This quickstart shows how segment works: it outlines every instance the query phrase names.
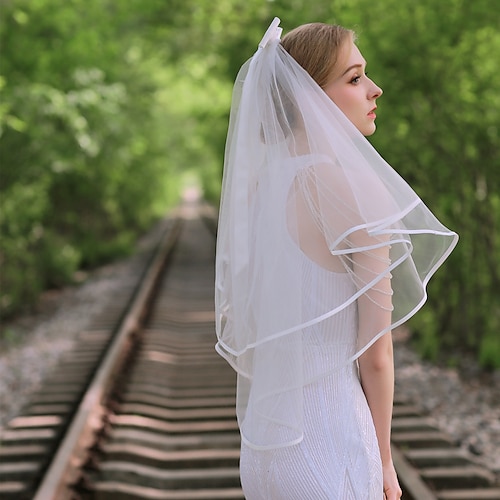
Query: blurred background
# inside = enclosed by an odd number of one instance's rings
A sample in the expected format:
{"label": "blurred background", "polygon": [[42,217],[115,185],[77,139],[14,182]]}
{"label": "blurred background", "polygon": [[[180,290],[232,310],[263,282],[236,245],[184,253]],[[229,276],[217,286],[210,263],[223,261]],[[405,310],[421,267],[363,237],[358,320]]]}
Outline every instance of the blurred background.
{"label": "blurred background", "polygon": [[240,65],[253,54],[262,35],[274,16],[280,17],[285,32],[302,23],[317,21],[342,24],[355,30],[370,76],[385,90],[377,112],[378,131],[370,140],[386,160],[409,182],[440,220],[461,235],[458,247],[430,283],[428,304],[410,323],[416,347],[423,356],[453,366],[473,357],[484,368],[500,368],[500,16],[497,0],[97,0],[0,0],[0,316],[7,319],[33,305],[43,290],[72,283],[82,272],[130,253],[138,236],[176,204],[185,186],[198,186],[210,202],[218,203],[232,85]]}

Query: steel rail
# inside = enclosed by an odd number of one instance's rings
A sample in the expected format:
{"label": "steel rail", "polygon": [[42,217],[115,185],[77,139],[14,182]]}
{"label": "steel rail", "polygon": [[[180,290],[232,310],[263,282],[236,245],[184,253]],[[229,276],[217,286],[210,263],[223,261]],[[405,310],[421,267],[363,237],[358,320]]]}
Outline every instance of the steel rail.
{"label": "steel rail", "polygon": [[123,319],[118,331],[99,368],[95,374],[79,406],[76,414],[45,475],[34,496],[34,500],[42,500],[55,499],[60,500],[72,498],[72,485],[78,478],[80,468],[85,462],[88,455],[88,451],[94,440],[94,434],[101,426],[103,417],[106,410],[104,404],[111,388],[114,376],[120,369],[126,357],[127,351],[138,328],[148,302],[153,292],[159,276],[170,252],[175,245],[182,223],[181,218],[176,218],[175,222],[162,240],[127,313]]}

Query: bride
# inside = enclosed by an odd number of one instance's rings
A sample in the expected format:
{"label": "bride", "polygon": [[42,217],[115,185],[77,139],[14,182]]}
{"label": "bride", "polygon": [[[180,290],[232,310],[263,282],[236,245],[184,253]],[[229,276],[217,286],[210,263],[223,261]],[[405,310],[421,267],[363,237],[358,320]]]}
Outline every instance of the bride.
{"label": "bride", "polygon": [[246,499],[299,500],[339,499],[398,500],[402,494],[392,460],[390,445],[394,376],[391,330],[416,313],[426,300],[426,283],[456,245],[458,236],[439,222],[405,181],[388,165],[364,138],[375,132],[377,101],[383,91],[366,75],[366,62],[355,43],[355,33],[343,27],[318,23],[302,25],[282,37],[278,19],[273,20],[253,57],[244,64],[236,78],[226,150],[216,255],[216,349],[238,372],[237,412],[242,441],[240,467],[242,486]]}

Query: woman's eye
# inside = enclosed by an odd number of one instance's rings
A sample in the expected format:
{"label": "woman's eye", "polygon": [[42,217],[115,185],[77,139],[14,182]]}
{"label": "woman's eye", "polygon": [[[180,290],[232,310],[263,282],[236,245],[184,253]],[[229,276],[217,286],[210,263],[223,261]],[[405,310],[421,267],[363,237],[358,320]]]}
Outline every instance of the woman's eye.
{"label": "woman's eye", "polygon": [[361,77],[360,76],[356,76],[353,78],[352,79],[350,83],[354,84],[358,84],[360,81]]}

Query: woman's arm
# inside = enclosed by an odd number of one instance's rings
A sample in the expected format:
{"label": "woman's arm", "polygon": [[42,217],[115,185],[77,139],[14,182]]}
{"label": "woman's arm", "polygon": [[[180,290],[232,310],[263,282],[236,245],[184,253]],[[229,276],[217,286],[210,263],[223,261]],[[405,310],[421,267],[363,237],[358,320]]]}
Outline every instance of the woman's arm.
{"label": "woman's arm", "polygon": [[359,370],[361,382],[367,401],[371,411],[375,426],[381,455],[382,463],[389,463],[392,459],[390,447],[390,440],[394,387],[394,373],[392,339],[390,332],[383,336],[377,341],[364,353],[359,357]]}
{"label": "woman's arm", "polygon": [[388,500],[399,500],[402,493],[393,464],[390,445],[391,425],[393,401],[394,373],[392,338],[389,332],[375,342],[359,359],[359,369],[361,381],[371,412],[377,436],[382,461],[384,492]]}
{"label": "woman's arm", "polygon": [[[382,336],[361,355],[358,361],[361,384],[367,400],[372,416],[379,446],[383,470],[384,492],[388,500],[399,500],[402,494],[393,465],[390,442],[394,389],[394,369],[392,335],[390,331]],[[358,300],[358,334],[362,345],[371,339],[374,333],[382,331],[390,327],[392,310],[392,292],[390,274],[386,271],[389,260],[389,245],[362,253],[355,257],[353,261],[355,274],[366,284],[377,275],[387,272],[382,279],[362,296]]]}

